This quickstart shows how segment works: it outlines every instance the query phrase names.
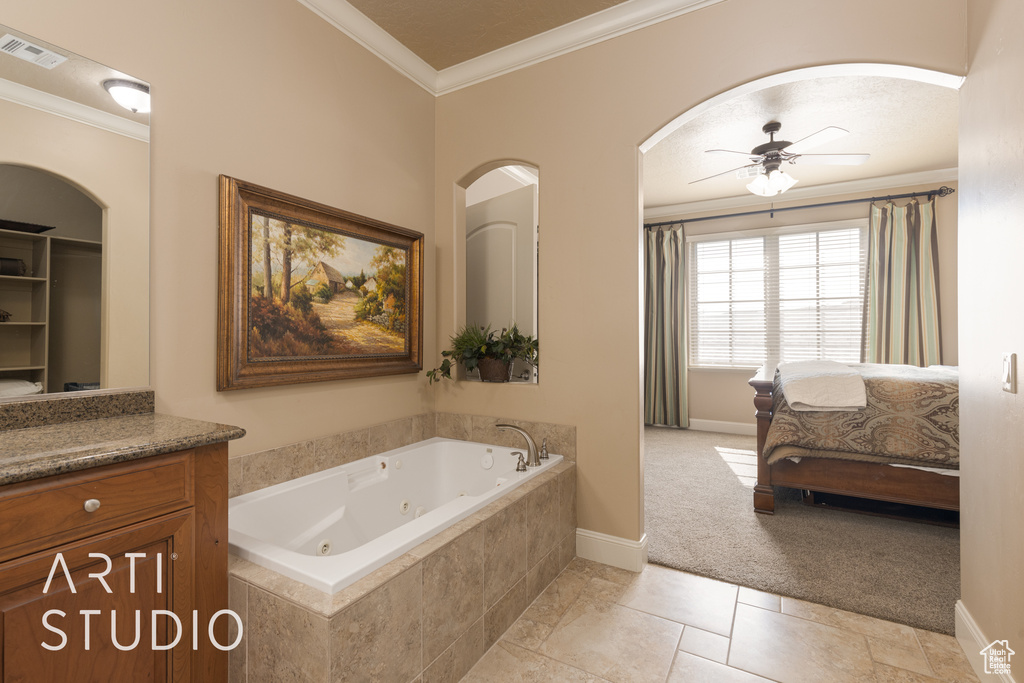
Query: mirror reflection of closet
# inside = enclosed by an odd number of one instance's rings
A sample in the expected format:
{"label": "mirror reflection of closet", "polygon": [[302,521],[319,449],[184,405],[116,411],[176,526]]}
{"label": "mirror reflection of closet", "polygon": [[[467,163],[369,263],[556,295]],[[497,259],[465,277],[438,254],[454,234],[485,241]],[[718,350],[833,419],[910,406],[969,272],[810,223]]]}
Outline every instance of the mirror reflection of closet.
{"label": "mirror reflection of closet", "polygon": [[[149,142],[148,83],[1,24],[0,29],[0,158],[0,402],[42,393],[145,386],[149,384]],[[114,101],[119,86],[136,99]]]}
{"label": "mirror reflection of closet", "polygon": [[[466,322],[499,331],[515,323],[522,334],[538,337],[537,322],[537,279],[539,174],[536,168],[522,164],[503,166],[486,173],[466,189]],[[530,383],[538,382],[538,369],[520,361],[513,368],[511,381]]]}
{"label": "mirror reflection of closet", "polygon": [[[20,239],[22,249],[40,251],[38,265],[31,266],[31,281],[24,283],[9,279],[3,283],[5,305],[13,310],[12,317],[30,324],[10,326],[5,354],[18,354],[17,332],[26,338],[28,355],[23,359],[10,358],[11,364],[25,369],[21,372],[4,372],[9,377],[20,375],[27,380],[40,383],[46,393],[100,388],[102,264],[102,209],[89,197],[63,180],[37,169],[0,163],[0,187],[4,188],[3,216],[14,216],[31,224],[59,225],[62,229]],[[8,252],[18,246],[18,235],[6,235]]]}

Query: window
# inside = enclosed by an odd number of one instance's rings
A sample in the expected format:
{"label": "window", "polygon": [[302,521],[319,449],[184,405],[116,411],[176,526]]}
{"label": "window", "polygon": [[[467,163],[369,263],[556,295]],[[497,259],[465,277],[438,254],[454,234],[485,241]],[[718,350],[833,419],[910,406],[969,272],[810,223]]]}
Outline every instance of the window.
{"label": "window", "polygon": [[690,239],[689,257],[690,315],[690,366],[731,367],[756,367],[768,362],[824,359],[858,363],[861,358],[866,255],[867,220],[856,220],[772,230],[750,231],[742,234],[697,236]]}

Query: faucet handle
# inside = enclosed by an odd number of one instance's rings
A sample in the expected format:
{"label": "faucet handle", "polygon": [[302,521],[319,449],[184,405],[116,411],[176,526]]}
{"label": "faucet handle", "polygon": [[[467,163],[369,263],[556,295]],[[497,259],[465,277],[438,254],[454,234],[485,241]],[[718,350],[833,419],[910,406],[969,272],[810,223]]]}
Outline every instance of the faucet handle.
{"label": "faucet handle", "polygon": [[512,452],[511,455],[514,456],[518,456],[518,462],[516,468],[516,472],[527,472],[527,467],[523,452]]}
{"label": "faucet handle", "polygon": [[549,459],[549,456],[546,443],[546,437],[542,439],[542,445],[540,450],[539,459]]}

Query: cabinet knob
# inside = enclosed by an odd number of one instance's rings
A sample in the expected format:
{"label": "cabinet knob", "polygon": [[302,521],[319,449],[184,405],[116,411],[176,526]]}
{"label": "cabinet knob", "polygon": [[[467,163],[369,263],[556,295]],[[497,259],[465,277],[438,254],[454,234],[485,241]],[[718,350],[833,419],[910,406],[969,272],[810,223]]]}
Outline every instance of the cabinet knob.
{"label": "cabinet knob", "polygon": [[99,508],[101,504],[98,499],[93,498],[85,501],[84,506],[84,510],[90,513],[94,512]]}

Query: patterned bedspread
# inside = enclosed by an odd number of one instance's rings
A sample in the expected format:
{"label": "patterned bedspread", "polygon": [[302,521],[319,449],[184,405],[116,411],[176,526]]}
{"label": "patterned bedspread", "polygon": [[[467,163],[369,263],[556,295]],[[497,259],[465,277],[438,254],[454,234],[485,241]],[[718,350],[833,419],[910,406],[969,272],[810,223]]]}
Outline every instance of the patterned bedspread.
{"label": "patterned bedspread", "polygon": [[867,396],[867,408],[850,412],[792,411],[781,392],[778,373],[774,383],[773,417],[764,448],[764,455],[770,464],[786,457],[821,457],[953,468],[959,467],[959,413],[958,374],[956,368],[940,366],[927,368],[903,365],[852,364],[864,377]]}

